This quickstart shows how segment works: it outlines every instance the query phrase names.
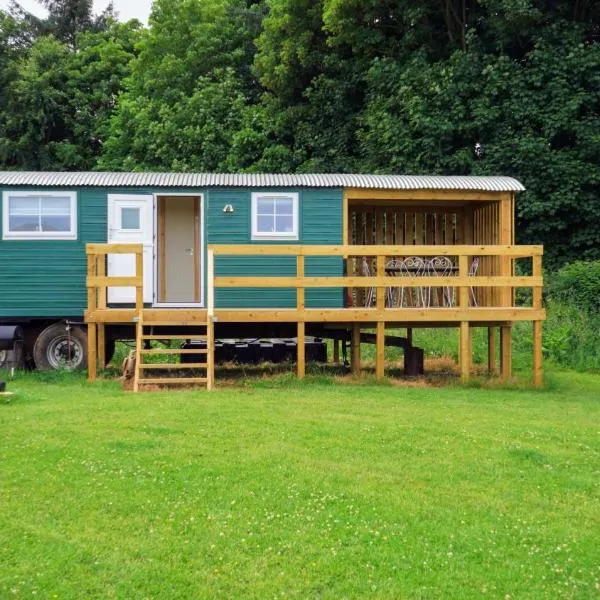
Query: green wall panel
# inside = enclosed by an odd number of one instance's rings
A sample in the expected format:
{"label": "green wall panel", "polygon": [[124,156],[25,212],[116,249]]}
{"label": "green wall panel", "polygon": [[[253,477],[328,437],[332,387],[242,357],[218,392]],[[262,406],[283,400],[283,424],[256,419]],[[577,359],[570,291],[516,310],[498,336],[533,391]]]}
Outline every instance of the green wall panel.
{"label": "green wall panel", "polygon": [[[251,190],[208,190],[207,197],[208,244],[276,244],[277,242],[251,241]],[[299,193],[300,220],[299,224],[300,238],[297,242],[279,242],[287,244],[342,244],[342,189],[293,189]],[[296,294],[294,289],[265,287],[266,288],[216,289],[215,302],[217,307],[238,308],[282,308],[295,306]],[[216,275],[265,276],[277,276],[296,275],[295,258],[287,256],[251,257],[217,257],[215,268]],[[306,291],[306,306],[316,308],[343,307],[343,291],[338,288],[322,289],[311,289]],[[340,257],[307,257],[305,264],[306,275],[338,276],[342,274],[343,263]],[[223,207],[231,203],[234,213],[223,213]]]}
{"label": "green wall panel", "polygon": [[[0,317],[82,317],[87,302],[85,285],[86,267],[85,243],[106,241],[106,192],[101,189],[78,190],[78,239],[73,241],[47,240],[0,240]],[[0,229],[2,217],[0,213]]]}
{"label": "green wall panel", "polygon": [[[142,188],[128,189],[70,188],[61,191],[76,191],[78,195],[78,239],[74,241],[44,240],[0,240],[0,317],[69,317],[82,318],[87,299],[85,286],[86,266],[85,245],[92,242],[101,243],[106,241],[107,223],[107,194],[112,193],[140,194],[161,193],[203,193],[205,198],[204,207],[205,243],[220,244],[251,244],[251,191],[242,189],[187,189],[170,190]],[[300,240],[295,243],[312,244],[340,244],[342,240],[342,189],[298,189],[300,201]],[[295,289],[272,288],[268,286],[259,289],[217,290],[215,303],[220,307],[289,307],[295,304]],[[271,276],[295,274],[295,260],[290,257],[220,257],[217,265],[216,274]],[[310,307],[341,307],[343,302],[342,289],[319,289],[306,291],[306,305]],[[342,260],[337,257],[308,257],[306,261],[306,273],[312,275],[342,275]],[[234,213],[222,213],[225,204],[233,204]],[[0,211],[0,232],[2,225],[2,211]],[[11,188],[24,191],[29,188]],[[0,189],[0,194],[8,189]]]}

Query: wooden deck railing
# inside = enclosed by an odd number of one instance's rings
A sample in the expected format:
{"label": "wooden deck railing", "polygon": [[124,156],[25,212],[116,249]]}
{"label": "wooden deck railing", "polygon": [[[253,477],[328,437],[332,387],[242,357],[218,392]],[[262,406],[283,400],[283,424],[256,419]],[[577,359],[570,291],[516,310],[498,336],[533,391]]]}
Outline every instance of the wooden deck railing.
{"label": "wooden deck railing", "polygon": [[[86,248],[87,260],[87,278],[86,282],[88,293],[88,311],[93,311],[98,308],[106,310],[108,287],[135,287],[135,309],[140,312],[143,308],[143,246],[139,244],[87,244]],[[135,255],[135,275],[129,276],[107,276],[107,258],[109,254]]]}
{"label": "wooden deck railing", "polygon": [[[282,276],[215,276],[208,279],[209,311],[212,304],[214,310],[214,288],[296,288],[296,311],[305,311],[305,290],[311,288],[376,288],[375,304],[366,310],[381,311],[386,310],[385,288],[431,288],[442,287],[458,289],[456,307],[469,308],[469,291],[473,288],[500,288],[500,307],[513,307],[513,288],[532,288],[532,309],[542,309],[542,260],[543,246],[505,246],[497,245],[475,246],[471,245],[401,246],[382,246],[251,245],[210,245],[208,249],[209,272],[214,273],[216,258],[220,256],[291,256],[296,258],[296,275]],[[458,267],[457,276],[386,276],[386,262],[392,258],[409,256],[442,256],[455,257]],[[305,257],[368,257],[374,260],[376,265],[375,274],[371,276],[346,275],[342,276],[306,276],[305,271]],[[472,257],[497,257],[501,272],[499,275],[468,275]],[[514,259],[532,258],[532,276],[516,276],[512,274]],[[429,307],[419,306],[423,310]]]}

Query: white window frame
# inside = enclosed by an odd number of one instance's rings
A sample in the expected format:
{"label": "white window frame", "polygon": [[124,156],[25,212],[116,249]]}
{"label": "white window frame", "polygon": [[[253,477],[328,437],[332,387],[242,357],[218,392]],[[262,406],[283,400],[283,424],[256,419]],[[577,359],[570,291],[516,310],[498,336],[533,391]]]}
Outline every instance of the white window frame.
{"label": "white window frame", "polygon": [[[251,199],[252,240],[269,240],[273,239],[280,240],[299,240],[299,194],[296,192],[252,192]],[[291,199],[293,204],[293,228],[292,232],[258,232],[258,220],[257,207],[259,198],[280,198],[285,197]]]}
{"label": "white window frame", "polygon": [[[2,216],[3,224],[3,240],[76,240],[78,233],[77,193],[69,191],[45,191],[32,190],[28,191],[3,191],[3,198]],[[70,201],[71,230],[63,232],[52,232],[54,231],[42,232],[39,231],[33,232],[10,231],[9,226],[9,198],[22,197],[29,197],[31,196],[46,197],[50,198],[63,197],[68,197]]]}

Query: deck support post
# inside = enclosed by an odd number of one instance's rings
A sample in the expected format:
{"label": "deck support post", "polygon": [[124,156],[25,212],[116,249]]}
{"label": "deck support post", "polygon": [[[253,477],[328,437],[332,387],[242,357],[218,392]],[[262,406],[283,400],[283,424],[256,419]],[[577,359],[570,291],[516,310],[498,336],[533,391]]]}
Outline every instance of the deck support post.
{"label": "deck support post", "polygon": [[496,374],[496,329],[493,327],[488,327],[487,331],[488,343],[488,374],[492,375]]}
{"label": "deck support post", "polygon": [[339,364],[340,362],[340,340],[338,339],[334,339],[333,342],[333,363],[335,364]]}
{"label": "deck support post", "polygon": [[352,323],[351,342],[351,365],[352,373],[356,375],[360,374],[361,365],[360,346],[360,323]]}
{"label": "deck support post", "polygon": [[512,374],[512,328],[510,325],[501,327],[501,377],[506,380],[511,378]]}
{"label": "deck support post", "polygon": [[97,374],[97,326],[95,322],[90,322],[87,326],[87,337],[88,369],[88,381],[95,381]]}
{"label": "deck support post", "polygon": [[536,387],[540,387],[543,383],[542,360],[542,321],[538,320],[533,321],[533,382]]}
{"label": "deck support post", "polygon": [[460,323],[459,344],[459,359],[461,378],[462,383],[469,381],[471,361],[471,339],[469,321],[463,321]]}
{"label": "deck support post", "polygon": [[407,328],[407,332],[406,336],[408,345],[411,346],[413,345],[413,329],[411,328]]}
{"label": "deck support post", "polygon": [[305,322],[297,322],[297,375],[298,379],[303,379],[305,376]]}
{"label": "deck support post", "polygon": [[101,370],[105,369],[106,365],[106,341],[105,332],[106,328],[104,322],[97,325],[98,330],[97,333],[97,343],[98,363]]}
{"label": "deck support post", "polygon": [[385,373],[385,323],[380,321],[381,322],[377,322],[376,337],[376,378],[379,380],[383,380]]}

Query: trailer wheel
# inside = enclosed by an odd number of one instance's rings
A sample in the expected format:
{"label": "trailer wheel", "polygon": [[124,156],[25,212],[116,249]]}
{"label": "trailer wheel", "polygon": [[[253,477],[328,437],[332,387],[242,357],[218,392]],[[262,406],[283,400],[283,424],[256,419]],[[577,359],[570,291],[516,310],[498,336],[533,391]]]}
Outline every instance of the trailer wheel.
{"label": "trailer wheel", "polygon": [[72,325],[69,331],[64,323],[56,323],[49,326],[40,333],[35,342],[33,350],[33,356],[37,369],[41,370],[58,369],[64,368],[69,369],[82,369],[87,367],[87,333],[82,329]]}

